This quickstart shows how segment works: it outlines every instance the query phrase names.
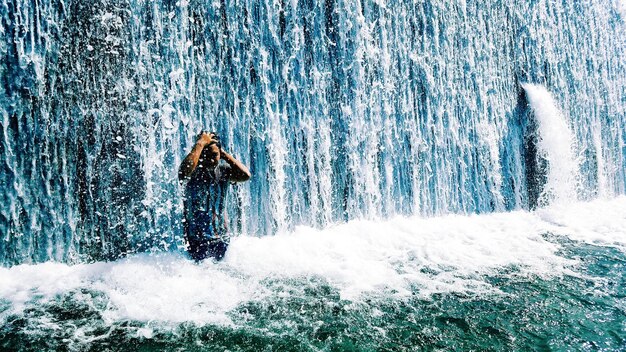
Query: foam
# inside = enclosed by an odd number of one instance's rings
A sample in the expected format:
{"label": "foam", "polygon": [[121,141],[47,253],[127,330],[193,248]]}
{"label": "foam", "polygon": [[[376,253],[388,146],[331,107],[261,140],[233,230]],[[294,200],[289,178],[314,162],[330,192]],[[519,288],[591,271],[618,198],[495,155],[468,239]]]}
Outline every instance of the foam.
{"label": "foam", "polygon": [[[558,256],[559,245],[548,241],[541,235],[548,232],[592,243],[626,248],[626,196],[615,199],[554,206],[534,212],[523,211],[469,216],[453,215],[431,219],[397,217],[386,221],[355,221],[321,230],[301,226],[292,232],[261,238],[241,236],[234,238],[223,262],[215,264],[209,260],[196,265],[180,253],[144,254],[113,262],[75,265],[49,263],[0,268],[0,299],[11,302],[11,308],[3,313],[1,320],[11,313],[18,313],[34,300],[44,302],[62,293],[82,288],[104,292],[111,302],[101,313],[107,322],[127,319],[142,321],[173,322],[191,321],[200,324],[233,324],[227,313],[245,302],[261,300],[277,292],[272,283],[277,281],[294,289],[310,281],[327,283],[338,290],[342,298],[357,301],[370,294],[407,295],[417,292],[424,297],[440,292],[459,292],[467,294],[500,294],[485,278],[508,271],[514,275],[536,275],[547,277],[574,273],[577,262]],[[150,336],[150,329],[138,333]]]}
{"label": "foam", "polygon": [[598,199],[588,203],[575,203],[567,205],[556,205],[536,211],[536,215],[543,221],[552,226],[551,231],[563,234],[572,239],[598,245],[609,246],[613,246],[622,250],[626,250],[626,196],[621,196],[614,199]]}

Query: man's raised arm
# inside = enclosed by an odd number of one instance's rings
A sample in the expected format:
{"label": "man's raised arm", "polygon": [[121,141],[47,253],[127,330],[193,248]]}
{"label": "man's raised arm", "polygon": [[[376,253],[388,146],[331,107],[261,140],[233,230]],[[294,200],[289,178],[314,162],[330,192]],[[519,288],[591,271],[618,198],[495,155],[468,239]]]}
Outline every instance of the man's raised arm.
{"label": "man's raised arm", "polygon": [[178,174],[179,180],[182,181],[190,177],[193,172],[196,168],[198,164],[203,148],[207,145],[212,142],[212,134],[210,135],[204,132],[198,136],[198,137],[194,146],[191,151],[180,164]]}
{"label": "man's raised arm", "polygon": [[249,180],[251,176],[250,172],[248,168],[230,154],[221,149],[220,152],[221,156],[231,167],[230,175],[229,176],[229,180],[235,182],[243,182]]}

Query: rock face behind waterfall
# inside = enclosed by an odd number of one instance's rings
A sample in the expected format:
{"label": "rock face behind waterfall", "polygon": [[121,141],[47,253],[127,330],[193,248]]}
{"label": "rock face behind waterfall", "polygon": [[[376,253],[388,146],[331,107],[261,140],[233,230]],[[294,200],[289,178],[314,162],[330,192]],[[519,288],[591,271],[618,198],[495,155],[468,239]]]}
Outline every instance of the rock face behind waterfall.
{"label": "rock face behind waterfall", "polygon": [[135,251],[171,249],[181,245],[181,194],[175,170],[201,128],[219,132],[227,149],[251,168],[253,180],[232,190],[228,211],[233,234],[268,235],[302,224],[320,226],[356,218],[386,217],[397,214],[436,214],[502,211],[536,206],[548,180],[549,154],[537,155],[539,128],[537,107],[530,108],[522,84],[529,83],[545,88],[572,136],[571,148],[576,166],[576,199],[625,194],[626,83],[626,21],[613,0],[563,3],[535,1],[524,4],[507,0],[488,5],[478,1],[400,1],[391,3],[338,1],[148,1],[144,0],[40,1],[6,0],[0,3],[0,78],[0,262],[5,265],[53,260],[70,262],[113,259]]}

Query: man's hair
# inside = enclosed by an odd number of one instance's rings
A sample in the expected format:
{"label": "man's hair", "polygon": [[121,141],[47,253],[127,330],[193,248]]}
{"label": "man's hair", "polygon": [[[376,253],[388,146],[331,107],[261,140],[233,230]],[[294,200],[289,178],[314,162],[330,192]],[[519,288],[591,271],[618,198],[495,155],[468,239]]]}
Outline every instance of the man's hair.
{"label": "man's hair", "polygon": [[218,141],[213,141],[206,145],[205,147],[211,147],[209,146],[215,145],[219,148],[217,149],[221,149],[221,143],[218,138]]}

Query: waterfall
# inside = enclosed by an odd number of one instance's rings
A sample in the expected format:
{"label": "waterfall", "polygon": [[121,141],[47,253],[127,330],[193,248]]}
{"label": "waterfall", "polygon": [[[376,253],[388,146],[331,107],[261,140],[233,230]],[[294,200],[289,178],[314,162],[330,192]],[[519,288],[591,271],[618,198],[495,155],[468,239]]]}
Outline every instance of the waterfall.
{"label": "waterfall", "polygon": [[[546,181],[540,196],[539,203],[545,205],[555,202],[569,202],[577,200],[578,165],[574,153],[573,136],[567,122],[557,106],[552,96],[544,87],[525,83],[523,87],[537,119],[538,127],[538,157],[546,159],[547,163],[547,169]],[[597,164],[602,165],[600,155]]]}
{"label": "waterfall", "polygon": [[[499,2],[426,0],[372,1],[254,1],[42,0],[1,0],[0,7],[0,153],[0,261],[4,266],[43,261],[83,262],[115,259],[132,252],[174,250],[182,245],[182,188],[177,181],[177,168],[201,129],[214,130],[222,137],[225,149],[251,168],[252,180],[232,187],[227,211],[233,235],[261,236],[290,231],[297,225],[320,227],[357,218],[374,219],[413,214],[429,216],[453,213],[481,213],[533,208],[537,193],[547,189],[558,198],[574,189],[578,200],[626,194],[626,56],[624,3],[616,0]],[[551,160],[547,174],[532,163],[542,156]],[[567,138],[551,146],[544,133],[557,133]],[[559,125],[558,133],[547,129]]]}

